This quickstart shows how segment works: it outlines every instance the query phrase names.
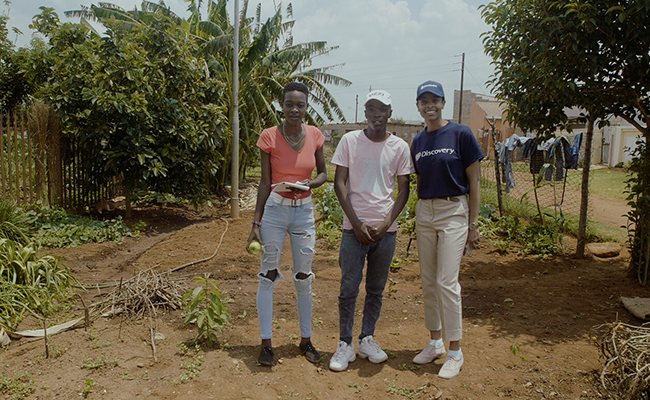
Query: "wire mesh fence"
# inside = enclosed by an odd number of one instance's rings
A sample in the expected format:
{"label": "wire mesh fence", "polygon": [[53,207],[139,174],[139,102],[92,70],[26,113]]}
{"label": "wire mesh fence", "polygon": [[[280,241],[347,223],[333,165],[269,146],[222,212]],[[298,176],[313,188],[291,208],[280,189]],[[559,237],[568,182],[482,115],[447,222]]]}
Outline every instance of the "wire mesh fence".
{"label": "wire mesh fence", "polygon": [[[512,211],[507,209],[518,203],[525,203],[536,207],[538,203],[545,213],[557,213],[558,219],[563,212],[578,216],[580,212],[581,198],[582,170],[576,170],[570,169],[559,172],[553,168],[549,168],[538,173],[532,173],[529,161],[512,162],[512,174],[514,187],[507,189],[501,174],[503,199],[509,198],[515,201],[504,201],[504,212],[507,214]],[[493,160],[484,160],[481,164],[481,195],[492,204],[496,204],[497,195],[496,172]],[[590,204],[587,214],[589,219],[594,209]],[[540,180],[540,173],[544,174]],[[500,172],[502,175],[502,169],[500,165]]]}

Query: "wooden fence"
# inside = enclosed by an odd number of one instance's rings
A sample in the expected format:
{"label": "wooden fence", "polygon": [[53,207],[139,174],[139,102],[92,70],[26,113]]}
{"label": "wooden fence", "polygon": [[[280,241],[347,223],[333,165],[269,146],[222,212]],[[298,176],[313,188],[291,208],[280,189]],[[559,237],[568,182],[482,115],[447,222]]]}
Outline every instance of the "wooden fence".
{"label": "wooden fence", "polygon": [[68,209],[82,210],[99,202],[113,197],[121,190],[120,181],[115,178],[109,179],[107,183],[97,177],[101,175],[98,167],[85,167],[85,161],[94,159],[96,155],[94,149],[83,145],[75,138],[69,138],[61,134],[61,129],[53,112],[43,104],[34,104],[29,114],[21,113],[0,113],[0,196],[20,204],[33,204],[39,201],[45,205],[58,206]]}

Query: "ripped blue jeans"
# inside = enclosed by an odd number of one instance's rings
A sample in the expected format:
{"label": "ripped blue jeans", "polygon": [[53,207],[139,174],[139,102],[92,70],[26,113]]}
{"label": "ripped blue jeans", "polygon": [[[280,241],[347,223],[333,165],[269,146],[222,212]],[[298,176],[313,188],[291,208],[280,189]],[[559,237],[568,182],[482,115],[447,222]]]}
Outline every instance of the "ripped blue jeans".
{"label": "ripped blue jeans", "polygon": [[[261,271],[258,275],[259,279],[257,295],[257,308],[261,339],[272,339],[273,297],[274,287],[283,277],[279,269],[280,259],[286,235],[289,232],[293,262],[293,276],[297,294],[297,307],[299,316],[300,330],[301,337],[307,338],[311,337],[312,325],[312,296],[311,283],[314,278],[312,270],[312,262],[314,254],[315,238],[315,226],[312,202],[297,207],[277,204],[270,195],[265,205],[260,233],[262,242]],[[278,276],[273,282],[265,276],[270,270],[278,270]],[[308,278],[300,279],[295,277],[300,273],[306,274]]]}

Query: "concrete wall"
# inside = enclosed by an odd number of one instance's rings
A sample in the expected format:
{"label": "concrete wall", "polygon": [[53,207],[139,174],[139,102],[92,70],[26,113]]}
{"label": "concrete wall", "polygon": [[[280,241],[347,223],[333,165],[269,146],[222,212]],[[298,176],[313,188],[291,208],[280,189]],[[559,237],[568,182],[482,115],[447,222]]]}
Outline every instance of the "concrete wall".
{"label": "concrete wall", "polygon": [[[387,130],[406,140],[409,144],[415,136],[424,129],[424,122],[420,124],[393,124],[391,123],[387,124]],[[339,137],[348,132],[356,130],[364,129],[368,124],[328,124],[320,127],[321,131],[325,134],[327,141],[329,137]]]}

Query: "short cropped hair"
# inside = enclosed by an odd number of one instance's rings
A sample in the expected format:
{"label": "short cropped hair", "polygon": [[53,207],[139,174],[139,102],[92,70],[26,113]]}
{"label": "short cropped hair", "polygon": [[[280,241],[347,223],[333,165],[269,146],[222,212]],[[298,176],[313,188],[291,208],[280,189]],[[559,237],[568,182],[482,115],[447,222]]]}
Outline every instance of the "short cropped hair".
{"label": "short cropped hair", "polygon": [[302,83],[298,82],[291,82],[284,87],[283,92],[283,101],[286,94],[287,93],[293,91],[298,91],[304,93],[307,98],[308,98],[309,94],[309,90],[307,86]]}

